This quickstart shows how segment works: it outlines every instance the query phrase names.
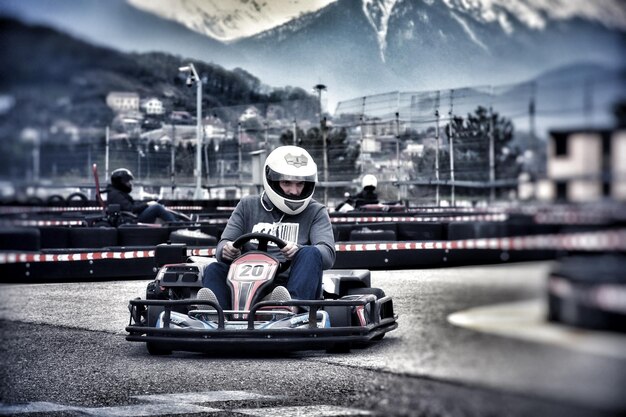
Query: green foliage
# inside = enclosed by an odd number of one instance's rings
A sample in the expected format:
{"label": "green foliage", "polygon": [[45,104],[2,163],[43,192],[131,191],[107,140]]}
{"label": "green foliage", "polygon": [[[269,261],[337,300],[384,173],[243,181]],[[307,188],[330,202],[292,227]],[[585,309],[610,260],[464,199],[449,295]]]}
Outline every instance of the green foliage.
{"label": "green foliage", "polygon": [[[359,157],[360,149],[349,145],[347,132],[345,128],[337,129],[326,129],[328,174],[329,172],[328,181],[349,181],[358,176],[359,172],[356,163]],[[310,128],[306,133],[301,129],[297,128],[297,138],[296,145],[305,148],[311,155],[314,159],[318,167],[320,180],[323,180],[324,154],[324,150],[322,132],[319,127]],[[293,145],[293,130],[283,131],[280,137],[280,141],[281,145]]]}
{"label": "green foliage", "polygon": [[[196,89],[186,86],[186,76],[178,71],[179,67],[190,62],[180,57],[158,52],[138,54],[128,54],[89,44],[48,28],[27,25],[8,18],[0,18],[0,61],[8,64],[0,66],[0,86],[4,94],[10,94],[16,98],[9,120],[11,131],[16,132],[27,126],[46,128],[52,121],[63,119],[82,127],[103,127],[110,123],[113,116],[106,104],[106,95],[112,91],[128,91],[138,93],[141,98],[155,97],[163,100],[167,110],[181,110],[196,114]],[[302,104],[287,111],[286,116],[301,119],[315,114],[316,98],[301,89],[289,87],[274,89],[264,86],[258,78],[239,68],[229,71],[217,65],[191,60],[203,81],[203,109],[224,108],[214,112],[226,122],[236,123],[239,109],[228,110],[228,106],[255,103],[261,103],[265,106],[296,100],[304,100]]]}
{"label": "green foliage", "polygon": [[474,114],[468,114],[467,118],[456,117],[445,127],[444,131],[448,141],[454,140],[454,159],[455,179],[459,180],[482,181],[489,181],[489,149],[490,137],[493,137],[494,148],[495,178],[499,179],[516,177],[520,170],[520,167],[516,160],[521,150],[509,146],[513,138],[513,124],[511,120],[501,117],[496,113],[479,105]]}

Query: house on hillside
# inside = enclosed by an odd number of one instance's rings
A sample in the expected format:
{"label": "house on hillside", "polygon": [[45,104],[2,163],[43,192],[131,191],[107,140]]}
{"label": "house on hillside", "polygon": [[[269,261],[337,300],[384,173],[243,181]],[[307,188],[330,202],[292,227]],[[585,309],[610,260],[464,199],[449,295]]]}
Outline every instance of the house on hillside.
{"label": "house on hillside", "polygon": [[240,122],[256,118],[259,118],[260,114],[258,109],[254,106],[248,106],[240,116],[239,119]]}
{"label": "house on hillside", "polygon": [[117,113],[130,112],[138,112],[140,107],[140,99],[139,94],[131,92],[110,92],[106,98],[106,103],[113,111]]}
{"label": "house on hillside", "polygon": [[172,123],[183,124],[190,124],[194,122],[194,119],[190,113],[186,111],[172,111],[170,114],[170,120]]}
{"label": "house on hillside", "polygon": [[60,120],[55,120],[49,128],[50,138],[54,140],[64,140],[69,139],[70,142],[78,142],[80,139],[80,129],[77,125],[67,120],[58,119]]}
{"label": "house on hillside", "polygon": [[202,123],[204,131],[204,136],[206,141],[210,141],[212,140],[217,144],[226,139],[227,135],[227,131],[226,126],[223,121],[216,117],[212,116],[209,116],[203,119]]}
{"label": "house on hillside", "polygon": [[164,105],[162,101],[154,97],[146,99],[140,101],[140,105],[141,109],[148,115],[160,115],[164,114],[165,110]]}

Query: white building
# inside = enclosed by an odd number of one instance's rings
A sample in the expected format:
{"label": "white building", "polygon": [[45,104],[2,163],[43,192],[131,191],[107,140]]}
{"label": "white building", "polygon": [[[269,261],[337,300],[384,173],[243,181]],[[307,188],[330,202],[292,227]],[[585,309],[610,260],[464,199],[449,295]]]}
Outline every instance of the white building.
{"label": "white building", "polygon": [[165,111],[164,106],[162,101],[158,99],[153,97],[153,98],[146,99],[141,101],[141,107],[144,112],[149,115],[162,115]]}
{"label": "white building", "polygon": [[250,106],[240,115],[239,120],[241,122],[259,117],[259,111],[256,107],[252,106]]}
{"label": "white building", "polygon": [[107,105],[117,113],[130,111],[137,112],[139,111],[140,98],[137,93],[127,92],[111,92],[106,96],[106,101]]}
{"label": "white building", "polygon": [[572,131],[552,132],[548,145],[547,154],[547,178],[538,182],[536,190],[536,197],[541,200],[549,201],[562,200],[573,202],[588,202],[608,198],[621,201],[626,201],[626,130],[612,131]]}

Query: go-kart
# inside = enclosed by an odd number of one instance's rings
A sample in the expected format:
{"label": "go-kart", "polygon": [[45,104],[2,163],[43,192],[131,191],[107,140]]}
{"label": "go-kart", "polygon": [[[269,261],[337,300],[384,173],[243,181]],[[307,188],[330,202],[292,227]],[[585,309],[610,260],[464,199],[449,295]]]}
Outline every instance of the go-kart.
{"label": "go-kart", "polygon": [[[196,298],[202,286],[203,271],[214,258],[191,257],[192,262],[166,263],[160,268],[154,281],[148,284],[145,301],[139,298],[129,301],[130,319],[126,341],[145,342],[149,353],[155,355],[169,354],[175,350],[203,352],[210,351],[286,351],[324,349],[331,351],[348,351],[352,348],[364,347],[383,338],[386,333],[397,328],[397,317],[394,313],[392,299],[380,289],[370,287],[370,274],[368,270],[326,270],[323,275],[323,300],[274,300],[268,298],[278,273],[289,266],[288,262],[281,262],[268,251],[268,242],[282,248],[287,244],[276,236],[260,233],[249,233],[232,242],[236,248],[242,248],[244,244],[258,242],[256,248],[245,252],[233,261],[229,268],[227,280],[231,290],[232,309],[226,310],[215,302]],[[156,256],[159,263],[158,246]]]}

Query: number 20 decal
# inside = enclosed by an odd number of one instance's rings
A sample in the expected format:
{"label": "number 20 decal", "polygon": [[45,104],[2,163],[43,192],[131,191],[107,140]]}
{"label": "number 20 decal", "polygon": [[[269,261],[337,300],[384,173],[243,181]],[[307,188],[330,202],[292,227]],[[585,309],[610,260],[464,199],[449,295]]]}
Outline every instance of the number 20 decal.
{"label": "number 20 decal", "polygon": [[245,277],[249,276],[258,277],[262,275],[264,269],[264,265],[242,265],[241,267],[239,276],[241,277]]}

